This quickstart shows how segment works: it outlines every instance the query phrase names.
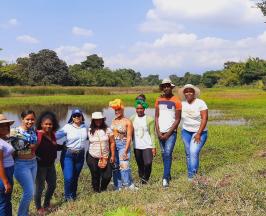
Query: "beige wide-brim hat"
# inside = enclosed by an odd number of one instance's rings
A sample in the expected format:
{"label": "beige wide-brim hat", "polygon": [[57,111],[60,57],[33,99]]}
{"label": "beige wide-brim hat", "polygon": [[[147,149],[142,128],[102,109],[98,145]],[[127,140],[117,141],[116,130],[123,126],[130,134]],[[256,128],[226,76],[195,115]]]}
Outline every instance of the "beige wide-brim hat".
{"label": "beige wide-brim hat", "polygon": [[0,124],[9,123],[9,125],[11,125],[16,121],[10,120],[9,120],[2,114],[0,114]]}
{"label": "beige wide-brim hat", "polygon": [[179,97],[183,100],[185,100],[184,90],[188,88],[194,89],[195,93],[195,97],[198,98],[200,95],[200,89],[197,87],[191,84],[186,84],[186,85],[179,89],[178,92]]}
{"label": "beige wide-brim hat", "polygon": [[169,78],[164,78],[166,79],[163,79],[161,84],[159,85],[160,89],[162,89],[162,85],[167,84],[171,84],[171,87],[174,88],[175,86]]}
{"label": "beige wide-brim hat", "polygon": [[101,113],[103,112],[93,112],[92,115],[92,119],[105,119],[105,116]]}

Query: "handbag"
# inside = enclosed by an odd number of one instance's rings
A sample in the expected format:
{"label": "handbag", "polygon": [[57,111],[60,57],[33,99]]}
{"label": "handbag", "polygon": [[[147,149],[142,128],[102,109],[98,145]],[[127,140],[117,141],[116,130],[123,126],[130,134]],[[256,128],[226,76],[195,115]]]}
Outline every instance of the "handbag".
{"label": "handbag", "polygon": [[102,169],[103,169],[107,166],[108,158],[109,157],[104,157],[103,155],[101,142],[99,134],[97,133],[99,139],[100,145],[100,149],[101,155],[98,162],[98,167]]}

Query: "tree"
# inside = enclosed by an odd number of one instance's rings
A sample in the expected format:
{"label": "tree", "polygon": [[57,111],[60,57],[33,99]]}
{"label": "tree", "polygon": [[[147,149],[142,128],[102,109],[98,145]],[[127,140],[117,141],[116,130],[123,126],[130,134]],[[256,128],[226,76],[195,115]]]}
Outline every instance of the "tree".
{"label": "tree", "polygon": [[69,85],[71,81],[70,73],[69,73],[67,65],[64,61],[60,60],[55,52],[51,50],[47,49],[42,49],[44,50],[41,50],[37,53],[31,53],[29,56],[29,60],[27,63],[28,65],[26,69],[28,74],[29,80],[29,84],[32,85],[49,85],[53,84],[62,85]]}
{"label": "tree", "polygon": [[183,85],[188,84],[188,83],[191,84],[195,85],[199,85],[201,80],[201,75],[195,74],[191,74],[190,72],[186,72],[183,78]]}
{"label": "tree", "polygon": [[261,11],[264,16],[266,16],[266,1],[264,0],[262,0],[256,3],[257,6]]}
{"label": "tree", "polygon": [[85,61],[81,62],[82,68],[87,70],[100,69],[104,68],[104,63],[103,58],[100,57],[96,54],[92,54],[94,55],[87,56],[87,57]]}
{"label": "tree", "polygon": [[[0,67],[3,66],[3,65],[5,62],[6,61],[0,60]],[[4,49],[0,48],[0,51]]]}
{"label": "tree", "polygon": [[221,71],[206,71],[202,76],[201,82],[204,86],[208,88],[212,88],[215,84],[217,84],[221,76]]}
{"label": "tree", "polygon": [[158,86],[161,82],[159,78],[159,75],[148,75],[147,77],[143,77],[142,80],[142,85],[145,85],[156,86],[154,85]]}
{"label": "tree", "polygon": [[242,84],[241,81],[241,77],[244,72],[245,64],[240,62],[241,63],[237,63],[231,64],[222,71],[220,75],[219,83],[220,85],[229,86],[234,86]]}
{"label": "tree", "polygon": [[15,64],[9,64],[11,65],[7,65],[0,67],[0,84],[3,85],[15,85],[20,83],[19,77],[17,76],[16,71],[17,65]]}
{"label": "tree", "polygon": [[249,58],[245,64],[244,72],[240,75],[241,84],[249,84],[257,80],[261,80],[265,75],[266,77],[266,61],[262,59],[256,58]]}

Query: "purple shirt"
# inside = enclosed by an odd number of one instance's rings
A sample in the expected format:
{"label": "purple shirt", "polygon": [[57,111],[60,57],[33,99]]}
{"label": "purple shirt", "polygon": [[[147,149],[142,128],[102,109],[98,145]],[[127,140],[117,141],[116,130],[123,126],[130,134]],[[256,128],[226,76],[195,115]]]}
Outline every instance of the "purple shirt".
{"label": "purple shirt", "polygon": [[3,164],[4,168],[10,167],[14,165],[14,160],[12,154],[14,151],[14,149],[11,144],[10,144],[2,139],[0,139],[0,149],[3,153]]}

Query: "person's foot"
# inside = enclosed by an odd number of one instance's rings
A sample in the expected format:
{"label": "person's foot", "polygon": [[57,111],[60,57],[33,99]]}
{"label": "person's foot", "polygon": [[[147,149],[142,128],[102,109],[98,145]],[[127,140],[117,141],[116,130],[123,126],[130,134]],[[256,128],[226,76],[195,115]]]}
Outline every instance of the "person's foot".
{"label": "person's foot", "polygon": [[163,179],[162,185],[164,186],[162,187],[169,187],[169,183],[167,179]]}
{"label": "person's foot", "polygon": [[138,190],[140,189],[133,184],[131,184],[128,188],[128,189],[133,190]]}
{"label": "person's foot", "polygon": [[147,184],[149,182],[143,178],[141,180],[141,184]]}
{"label": "person's foot", "polygon": [[45,211],[46,212],[44,208],[41,208],[37,210],[37,215],[41,216],[45,215]]}

